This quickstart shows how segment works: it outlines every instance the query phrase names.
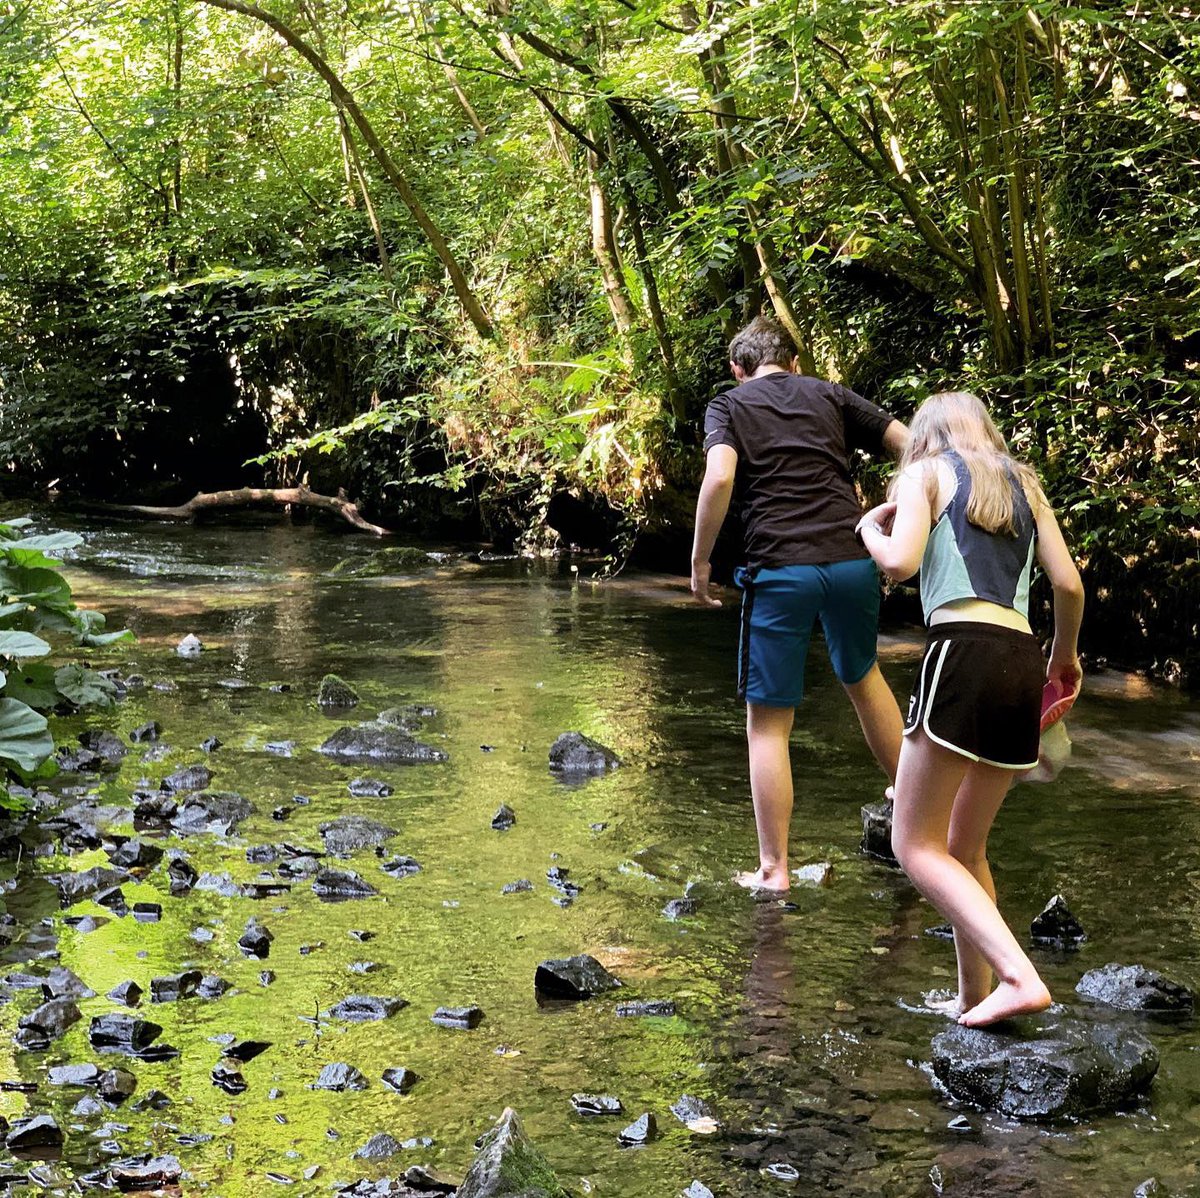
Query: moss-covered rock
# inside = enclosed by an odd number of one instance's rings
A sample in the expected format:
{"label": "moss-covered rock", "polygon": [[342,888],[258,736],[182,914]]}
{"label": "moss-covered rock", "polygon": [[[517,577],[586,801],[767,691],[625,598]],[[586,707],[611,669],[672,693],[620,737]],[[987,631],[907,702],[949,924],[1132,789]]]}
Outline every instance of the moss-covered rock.
{"label": "moss-covered rock", "polygon": [[331,576],[342,577],[371,578],[407,573],[417,569],[424,569],[436,564],[436,560],[425,550],[411,546],[392,546],[378,550],[364,558],[349,558],[341,560],[330,571]]}
{"label": "moss-covered rock", "polygon": [[325,707],[347,708],[355,706],[359,701],[359,697],[356,691],[336,674],[329,673],[323,677],[318,687],[317,700],[318,705]]}
{"label": "moss-covered rock", "polygon": [[483,1137],[476,1156],[457,1193],[457,1198],[569,1198],[569,1194],[560,1184],[546,1159],[528,1138],[515,1111],[507,1107],[494,1128]]}

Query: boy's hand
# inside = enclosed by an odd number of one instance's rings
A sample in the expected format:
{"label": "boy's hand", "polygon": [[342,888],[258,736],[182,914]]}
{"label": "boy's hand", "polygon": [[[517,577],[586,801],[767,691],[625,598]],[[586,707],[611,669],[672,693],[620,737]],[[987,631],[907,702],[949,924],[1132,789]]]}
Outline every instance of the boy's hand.
{"label": "boy's hand", "polygon": [[709,594],[711,571],[711,565],[707,562],[702,563],[693,563],[692,568],[690,587],[692,595],[701,605],[711,607],[722,607],[721,601]]}
{"label": "boy's hand", "polygon": [[884,535],[890,535],[892,526],[897,510],[897,504],[893,502],[885,502],[874,507],[863,516],[856,527],[856,534],[866,525],[877,525]]}

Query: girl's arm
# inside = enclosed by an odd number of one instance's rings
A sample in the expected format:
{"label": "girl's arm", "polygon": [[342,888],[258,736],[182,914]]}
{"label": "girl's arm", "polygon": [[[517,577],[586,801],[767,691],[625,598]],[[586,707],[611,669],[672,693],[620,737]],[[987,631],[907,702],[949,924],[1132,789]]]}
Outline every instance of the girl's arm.
{"label": "girl's arm", "polygon": [[883,573],[893,581],[900,582],[912,577],[919,570],[931,528],[931,509],[924,478],[924,468],[918,463],[906,468],[898,479],[895,502],[881,505],[866,514],[858,526],[863,543]]}
{"label": "girl's arm", "polygon": [[1047,673],[1048,680],[1058,682],[1066,692],[1077,690],[1082,678],[1082,670],[1078,658],[1077,643],[1084,607],[1084,590],[1079,573],[1059,526],[1053,509],[1043,500],[1035,506],[1038,537],[1037,557],[1053,588],[1055,632]]}

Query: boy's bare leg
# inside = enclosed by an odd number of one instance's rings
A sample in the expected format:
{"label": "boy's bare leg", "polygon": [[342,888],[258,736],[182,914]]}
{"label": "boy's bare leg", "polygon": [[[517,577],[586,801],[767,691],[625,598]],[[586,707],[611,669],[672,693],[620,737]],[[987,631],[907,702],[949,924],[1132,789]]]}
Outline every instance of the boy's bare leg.
{"label": "boy's bare leg", "polygon": [[887,775],[890,782],[894,785],[903,735],[903,721],[894,695],[876,663],[859,682],[843,686],[855,708],[866,742],[876,760]]}
{"label": "boy's bare leg", "polygon": [[788,839],[793,802],[793,785],[789,749],[789,740],[794,718],[794,709],[749,703],[747,707],[747,731],[751,785],[760,851],[760,869],[739,874],[734,878],[741,886],[782,891],[789,888],[788,866]]}

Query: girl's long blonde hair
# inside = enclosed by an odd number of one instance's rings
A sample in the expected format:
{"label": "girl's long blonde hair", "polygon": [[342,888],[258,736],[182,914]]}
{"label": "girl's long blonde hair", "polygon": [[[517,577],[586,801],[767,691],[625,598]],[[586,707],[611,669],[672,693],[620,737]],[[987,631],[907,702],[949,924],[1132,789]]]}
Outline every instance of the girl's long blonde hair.
{"label": "girl's long blonde hair", "polygon": [[948,391],[932,395],[920,405],[910,425],[910,438],[901,459],[897,477],[910,465],[923,462],[924,480],[931,507],[935,506],[938,488],[936,469],[929,469],[938,457],[952,450],[961,455],[971,478],[971,493],[967,508],[967,520],[991,534],[1017,535],[1011,480],[1014,476],[1021,485],[1036,517],[1046,500],[1034,470],[1012,457],[1007,445],[981,400],[971,392]]}

